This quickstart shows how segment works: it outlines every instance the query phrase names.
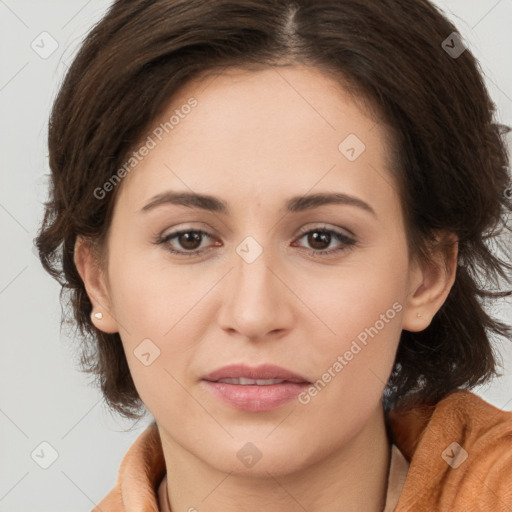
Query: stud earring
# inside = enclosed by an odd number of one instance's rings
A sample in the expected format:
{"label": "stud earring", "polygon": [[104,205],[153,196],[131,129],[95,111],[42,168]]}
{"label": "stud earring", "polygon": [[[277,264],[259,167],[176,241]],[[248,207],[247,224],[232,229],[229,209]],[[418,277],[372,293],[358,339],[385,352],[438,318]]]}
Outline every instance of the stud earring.
{"label": "stud earring", "polygon": [[417,313],[417,317],[421,317],[422,316],[421,313]]}
{"label": "stud earring", "polygon": [[101,320],[103,318],[103,314],[100,312],[98,312],[94,314],[94,317],[97,319]]}

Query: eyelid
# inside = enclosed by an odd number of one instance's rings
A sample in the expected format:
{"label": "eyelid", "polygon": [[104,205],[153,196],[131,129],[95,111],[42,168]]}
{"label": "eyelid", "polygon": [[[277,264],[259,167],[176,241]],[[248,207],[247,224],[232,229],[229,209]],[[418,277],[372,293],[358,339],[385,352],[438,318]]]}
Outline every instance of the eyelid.
{"label": "eyelid", "polygon": [[[324,223],[313,223],[313,226],[309,225],[305,227],[301,228],[296,236],[302,235],[311,231],[315,231],[316,230],[321,231],[323,230],[328,231],[332,231],[344,236],[355,239],[356,235],[350,230],[344,227],[342,229],[341,227],[328,225]],[[342,230],[346,232],[346,236],[343,232],[339,231]]]}

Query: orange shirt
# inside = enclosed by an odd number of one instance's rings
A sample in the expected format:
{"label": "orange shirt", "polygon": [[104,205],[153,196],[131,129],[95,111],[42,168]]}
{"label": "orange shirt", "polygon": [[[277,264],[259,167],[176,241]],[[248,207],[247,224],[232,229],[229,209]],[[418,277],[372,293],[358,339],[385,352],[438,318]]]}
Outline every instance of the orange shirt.
{"label": "orange shirt", "polygon": [[[392,410],[385,418],[390,429],[392,445],[386,507],[385,512],[512,512],[512,412],[503,411],[486,402],[470,391],[460,390],[449,394],[433,406],[420,406],[402,413]],[[165,463],[157,427],[153,422],[134,442],[122,461],[115,487],[92,512],[167,512],[165,496]]]}

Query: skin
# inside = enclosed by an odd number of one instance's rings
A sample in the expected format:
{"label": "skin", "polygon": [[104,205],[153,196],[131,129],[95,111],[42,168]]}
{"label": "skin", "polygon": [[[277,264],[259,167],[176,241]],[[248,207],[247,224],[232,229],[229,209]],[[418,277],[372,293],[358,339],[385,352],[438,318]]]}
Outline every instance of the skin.
{"label": "skin", "polygon": [[[336,510],[380,512],[385,503],[390,443],[386,435],[381,398],[392,369],[401,330],[423,331],[445,300],[454,281],[456,254],[433,254],[436,265],[420,265],[409,257],[396,183],[387,168],[388,132],[338,82],[316,69],[299,65],[256,72],[229,68],[214,78],[209,74],[190,82],[176,95],[155,127],[193,96],[199,103],[122,181],[108,240],[108,260],[102,271],[96,267],[89,246],[78,239],[74,258],[95,310],[103,312],[103,320],[92,318],[98,330],[119,332],[137,390],[159,427],[167,469],[169,500],[173,511],[195,509],[205,511],[249,510],[322,512]],[[346,352],[357,335],[374,324],[397,302],[402,308],[305,406],[295,400],[269,412],[243,412],[220,401],[205,388],[200,377],[229,363],[277,363],[315,382]],[[167,204],[141,214],[140,210],[154,195],[169,190],[204,193],[227,201],[231,215]],[[284,214],[282,208],[289,197],[331,191],[353,195],[371,205],[376,215],[349,204],[324,205],[309,211]],[[178,237],[166,243],[176,250],[210,249],[194,257],[172,255],[163,245],[152,243],[157,236],[186,228],[204,230],[210,235],[186,246]],[[325,227],[356,238],[357,244],[348,247],[334,238],[317,242],[298,231]],[[337,147],[351,133],[365,143],[367,149],[351,163]],[[235,250],[248,235],[256,239],[264,252],[249,265]],[[133,352],[146,337],[158,347],[161,355],[146,367]],[[262,456],[254,466],[247,468],[236,455],[247,442],[255,444]],[[314,250],[346,248],[327,256],[313,256]]]}

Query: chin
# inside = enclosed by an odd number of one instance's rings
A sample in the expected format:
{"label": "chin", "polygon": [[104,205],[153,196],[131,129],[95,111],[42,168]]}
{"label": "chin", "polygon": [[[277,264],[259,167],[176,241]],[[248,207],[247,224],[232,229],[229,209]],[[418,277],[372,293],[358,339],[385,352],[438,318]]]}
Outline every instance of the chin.
{"label": "chin", "polygon": [[[203,459],[206,463],[222,472],[240,476],[247,476],[253,478],[268,478],[270,474],[274,476],[287,475],[298,471],[315,462],[308,459],[308,454],[304,451],[304,447],[299,447],[293,444],[283,445],[282,440],[265,440],[263,435],[259,442],[255,437],[248,436],[241,440],[230,440],[229,446],[217,446],[220,450],[206,455]],[[245,439],[252,439],[255,441],[246,441]]]}

